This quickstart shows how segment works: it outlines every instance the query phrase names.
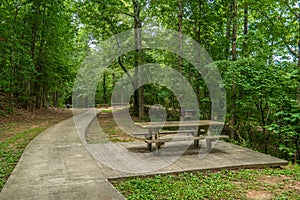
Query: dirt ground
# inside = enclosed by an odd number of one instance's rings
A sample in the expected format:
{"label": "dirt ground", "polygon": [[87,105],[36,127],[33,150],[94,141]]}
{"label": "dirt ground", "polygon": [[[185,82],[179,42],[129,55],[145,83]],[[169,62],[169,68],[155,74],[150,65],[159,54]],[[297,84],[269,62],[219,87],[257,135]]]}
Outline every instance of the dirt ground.
{"label": "dirt ground", "polygon": [[[280,194],[284,192],[285,191],[294,190],[299,192],[300,195],[300,182],[296,180],[293,180],[289,177],[284,175],[276,176],[265,175],[261,175],[256,181],[260,183],[260,188],[258,188],[252,189],[247,191],[246,197],[249,199],[255,199],[253,200],[260,199],[273,199],[275,193]],[[268,189],[272,187],[272,190]]]}
{"label": "dirt ground", "polygon": [[0,142],[15,135],[25,130],[35,128],[46,128],[51,126],[57,123],[62,120],[66,119],[72,116],[72,111],[67,109],[61,108],[44,108],[31,112],[27,110],[19,109],[14,111],[14,113],[4,116],[0,116]]}
{"label": "dirt ground", "polygon": [[[99,143],[107,141],[116,142],[126,142],[141,141],[141,139],[136,138],[124,132],[119,128],[114,120],[112,112],[103,112],[99,114],[98,114],[96,119],[90,124],[86,132],[86,139],[88,143]],[[104,133],[106,138],[104,140],[102,135],[101,135],[96,127],[99,124]]]}

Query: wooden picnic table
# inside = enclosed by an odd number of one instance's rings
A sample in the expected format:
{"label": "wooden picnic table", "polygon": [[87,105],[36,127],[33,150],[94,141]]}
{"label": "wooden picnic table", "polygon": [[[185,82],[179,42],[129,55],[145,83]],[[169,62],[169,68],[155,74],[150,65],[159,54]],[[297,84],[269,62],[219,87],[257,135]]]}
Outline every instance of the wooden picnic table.
{"label": "wooden picnic table", "polygon": [[[223,127],[224,123],[215,121],[207,120],[196,120],[188,121],[178,121],[156,122],[140,122],[135,124],[149,131],[145,135],[147,146],[149,151],[151,151],[153,142],[156,144],[156,150],[158,150],[162,144],[166,142],[177,141],[194,140],[194,146],[197,147],[199,146],[199,139],[206,139],[206,143],[207,151],[211,151],[211,142],[217,139],[222,138],[229,138],[225,135],[215,135],[208,131],[209,126],[213,129],[219,129]],[[189,133],[193,135],[193,136],[177,138],[170,139],[170,138],[161,139],[160,136],[162,134],[175,134],[178,133]],[[180,129],[175,131],[165,131],[161,128],[177,128],[180,127]]]}

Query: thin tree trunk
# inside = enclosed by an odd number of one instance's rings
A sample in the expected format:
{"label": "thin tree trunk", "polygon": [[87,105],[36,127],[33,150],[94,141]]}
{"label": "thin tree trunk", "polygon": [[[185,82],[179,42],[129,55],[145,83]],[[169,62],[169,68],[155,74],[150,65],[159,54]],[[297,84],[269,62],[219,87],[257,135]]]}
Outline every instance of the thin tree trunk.
{"label": "thin tree trunk", "polygon": [[44,85],[42,88],[42,90],[41,103],[42,107],[46,108],[47,107],[46,104],[46,98],[47,94],[45,93],[47,93]]}
{"label": "thin tree trunk", "polygon": [[36,10],[34,21],[34,23],[32,29],[32,34],[31,51],[31,56],[33,60],[35,56],[35,46],[37,34],[38,26],[38,18],[40,14],[40,10],[41,2],[39,1],[36,2],[38,3],[34,6]]}
{"label": "thin tree trunk", "polygon": [[246,2],[244,9],[244,36],[243,47],[243,51],[244,57],[247,57],[248,51],[247,39],[248,37],[248,14],[249,14],[248,12],[249,8],[248,10],[248,5]]}
{"label": "thin tree trunk", "polygon": [[55,90],[52,97],[53,105],[55,107],[57,107],[57,93]]}
{"label": "thin tree trunk", "polygon": [[[136,93],[135,94],[135,106],[139,105],[138,106],[138,108],[139,118],[143,119],[145,117],[144,104],[144,96],[143,77],[143,72],[139,70],[138,71],[138,67],[142,62],[142,37],[141,33],[142,23],[140,17],[140,13],[141,9],[140,4],[137,0],[132,0],[134,8],[134,23],[135,33],[134,38],[135,36],[135,42],[136,52],[137,54],[135,58],[135,72],[138,78],[137,79],[137,83],[139,84],[135,84],[136,86],[140,85],[141,87],[138,88],[138,98]],[[137,103],[136,101],[138,99]]]}
{"label": "thin tree trunk", "polygon": [[[32,29],[32,33],[31,50],[31,56],[32,60],[35,60],[35,49],[37,36],[38,28],[38,20],[40,13],[41,2],[39,1],[37,1],[37,3],[33,5],[33,8],[36,9],[34,20],[34,23]],[[34,91],[31,91],[31,97],[35,98],[35,106],[36,108],[40,107],[38,105],[39,100],[38,98],[39,88],[38,84],[35,84],[33,85]],[[36,70],[39,72],[38,67],[38,63],[35,63]],[[35,96],[33,95],[34,93],[35,95]],[[33,104],[32,107],[34,106]]]}
{"label": "thin tree trunk", "polygon": [[25,94],[27,98],[26,97],[25,107],[26,109],[30,109],[31,103],[31,99],[30,101],[31,97],[31,80],[28,80],[25,85],[26,85],[25,92],[26,90]]}
{"label": "thin tree trunk", "polygon": [[[233,72],[232,81],[232,95],[231,102],[232,100],[231,111],[231,133],[231,138],[234,139],[235,137],[236,118],[236,86],[235,79],[235,75]],[[237,0],[234,0],[233,9],[233,22],[232,41],[232,60],[235,61],[237,60],[237,48],[236,44],[237,36],[237,25],[238,27],[237,20]]]}
{"label": "thin tree trunk", "polygon": [[[44,49],[45,41],[46,22],[45,18],[46,12],[46,8],[44,5],[44,8],[41,14],[43,15],[38,17],[42,17],[42,26],[40,27],[43,27],[41,31],[40,41],[38,53],[38,57],[37,61],[38,71],[42,72],[43,70],[43,64],[41,60]],[[37,94],[37,107],[35,108],[39,109],[43,106],[44,108],[44,102],[43,104],[44,98],[45,95],[46,97],[46,94],[44,94],[46,90],[45,89],[46,86],[40,82],[44,78],[40,75],[38,78],[38,90],[39,92]]]}
{"label": "thin tree trunk", "polygon": [[16,31],[17,23],[17,18],[19,11],[19,9],[16,5],[15,15],[14,13],[13,28],[14,32],[12,44],[11,55],[11,67],[9,72],[10,72],[11,81],[10,84],[10,97],[9,102],[11,107],[13,106],[15,97],[16,87],[16,65],[15,52],[14,48],[17,42],[16,40],[17,30]]}
{"label": "thin tree trunk", "polygon": [[104,104],[107,104],[106,93],[106,75],[104,72],[103,77],[103,96]]}
{"label": "thin tree trunk", "polygon": [[[179,9],[178,18],[178,25],[179,41],[179,45],[178,47],[180,55],[181,55],[183,42],[182,29],[183,12],[182,3],[181,5],[181,0],[178,0],[178,11]],[[183,60],[182,56],[179,56],[178,59],[178,63],[179,71],[182,72],[183,70]]]}
{"label": "thin tree trunk", "polygon": [[237,25],[238,27],[237,20],[237,0],[234,0],[233,9],[233,23],[232,40],[232,60],[235,61],[237,60]]}
{"label": "thin tree trunk", "polygon": [[[298,73],[300,73],[300,32],[299,30],[298,33]],[[298,91],[298,95],[297,97],[299,109],[300,107],[300,84],[297,89]],[[300,13],[300,11],[297,16],[298,18],[298,25],[300,31]]]}
{"label": "thin tree trunk", "polygon": [[228,5],[228,15],[226,27],[226,35],[227,43],[225,51],[225,55],[226,59],[229,59],[230,55],[230,48],[231,32],[232,16],[233,5],[230,2]]}
{"label": "thin tree trunk", "polygon": [[264,149],[265,153],[268,153],[268,145],[267,147],[269,140],[269,135],[266,131],[266,127],[265,129],[266,123],[265,113],[265,109],[267,106],[266,104],[264,108],[262,101],[261,103],[261,100],[256,106],[260,113],[261,117],[262,126],[264,139],[265,140],[264,143]]}
{"label": "thin tree trunk", "polygon": [[[203,11],[202,8],[203,3],[202,0],[199,0],[198,9],[199,9],[199,13],[200,17],[199,18],[197,22],[196,20],[195,26],[195,30],[194,30],[196,34],[196,40],[200,45],[201,43],[201,31],[202,25],[201,20]],[[199,105],[200,105],[200,89],[201,85],[200,82],[201,78],[199,74],[196,74],[195,90],[195,94],[196,93]],[[200,52],[198,52],[199,54],[198,56],[200,57]]]}
{"label": "thin tree trunk", "polygon": [[115,88],[116,82],[116,76],[114,72],[112,72],[112,87]]}

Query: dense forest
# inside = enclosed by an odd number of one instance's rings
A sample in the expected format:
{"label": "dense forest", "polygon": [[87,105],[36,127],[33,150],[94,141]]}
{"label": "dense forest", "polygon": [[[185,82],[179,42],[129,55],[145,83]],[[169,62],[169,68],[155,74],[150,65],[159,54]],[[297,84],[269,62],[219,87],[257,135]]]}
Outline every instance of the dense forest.
{"label": "dense forest", "polygon": [[[18,108],[33,110],[51,106],[58,107],[71,102],[73,86],[77,71],[87,55],[97,50],[97,45],[116,34],[135,28],[156,27],[174,30],[195,40],[208,52],[218,67],[223,79],[226,90],[227,100],[226,122],[230,128],[232,138],[240,144],[296,162],[300,160],[300,114],[299,110],[300,92],[299,77],[300,61],[300,2],[295,0],[265,0],[259,1],[247,0],[73,0],[2,0],[0,6],[0,115],[6,115]],[[172,67],[188,78],[198,98],[201,119],[210,119],[210,101],[208,89],[200,74],[196,72],[192,65],[181,57],[171,52],[154,49],[137,48],[137,50],[121,56],[111,64],[99,79],[95,104],[109,104],[116,81],[130,70],[142,64],[157,63]],[[177,110],[179,105],[172,91],[158,85],[150,84],[139,88],[135,93],[133,103],[133,112],[141,118],[147,118],[147,105],[160,104],[167,108],[172,108],[168,116],[170,120],[177,117],[172,111]]]}

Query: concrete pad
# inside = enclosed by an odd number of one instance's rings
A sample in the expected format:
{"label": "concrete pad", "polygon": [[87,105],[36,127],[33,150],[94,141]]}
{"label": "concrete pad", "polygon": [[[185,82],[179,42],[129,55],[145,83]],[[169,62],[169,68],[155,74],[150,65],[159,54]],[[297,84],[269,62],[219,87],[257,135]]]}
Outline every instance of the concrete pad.
{"label": "concrete pad", "polygon": [[[9,178],[0,195],[0,200],[27,199],[62,199],[67,200],[80,199],[125,199],[111,184],[107,179],[131,176],[142,176],[156,174],[199,170],[229,168],[240,168],[274,166],[287,165],[286,161],[221,141],[217,143],[211,153],[201,158],[201,149],[196,149],[192,147],[190,141],[185,142],[171,143],[163,148],[169,148],[169,151],[162,152],[158,157],[155,153],[148,153],[145,142],[115,143],[107,143],[90,145],[85,142],[85,130],[93,118],[87,113],[83,113],[73,118],[64,121],[46,130],[39,135],[28,145],[15,169]],[[108,159],[121,169],[124,166],[126,170],[119,170],[108,165],[102,160],[97,158]],[[162,168],[156,168],[162,158],[165,163]],[[187,148],[185,153],[178,151]]]}
{"label": "concrete pad", "polygon": [[[169,173],[174,173],[188,171],[215,170],[213,169],[226,169],[249,168],[274,167],[287,165],[289,163],[287,161],[280,159],[261,153],[248,149],[232,144],[222,141],[218,141],[211,152],[204,157],[200,157],[200,149],[194,148],[191,142],[184,142],[187,144],[179,144],[182,145],[190,145],[187,151],[182,155],[174,162],[168,166],[151,172],[145,173],[139,173],[138,171],[135,173],[129,173],[123,172],[121,177],[128,176],[136,176],[143,175],[141,176],[149,175]],[[140,152],[140,148],[146,148],[145,143],[137,142],[132,143],[120,143],[123,147],[128,149],[131,151]],[[121,178],[117,176],[111,176],[112,179]],[[161,156],[171,156],[169,155],[158,155]],[[141,153],[141,157],[145,152]],[[137,149],[136,151],[133,149]]]}
{"label": "concrete pad", "polygon": [[106,178],[105,166],[97,163],[86,149],[79,138],[77,131],[75,127],[73,117],[60,123],[46,130],[35,138],[26,148],[20,160],[0,194],[0,199],[6,200],[21,199],[62,199],[66,200],[70,199],[125,199],[111,184]]}

